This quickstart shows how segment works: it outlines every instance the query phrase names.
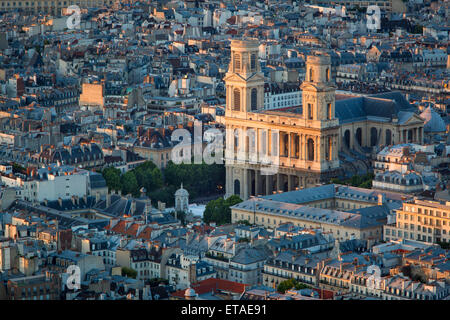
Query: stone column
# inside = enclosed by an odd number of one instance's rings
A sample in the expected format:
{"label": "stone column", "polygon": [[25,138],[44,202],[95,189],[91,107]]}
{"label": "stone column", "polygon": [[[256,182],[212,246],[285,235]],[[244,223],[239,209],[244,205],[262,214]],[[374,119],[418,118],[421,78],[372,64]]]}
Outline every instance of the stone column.
{"label": "stone column", "polygon": [[270,175],[266,175],[265,177],[266,181],[266,195],[268,195],[272,194],[272,177],[274,176]]}
{"label": "stone column", "polygon": [[247,169],[243,169],[243,180],[241,192],[241,198],[244,200],[248,199],[249,195],[249,190],[248,185],[249,187],[249,182],[248,175],[249,173]]}
{"label": "stone column", "polygon": [[292,156],[292,137],[291,137],[292,135],[289,131],[288,133],[288,158],[290,159]]}
{"label": "stone column", "polygon": [[233,193],[234,195],[234,184],[232,180],[232,168],[228,166],[226,166],[226,187],[225,185],[226,191],[226,196],[231,196]]}
{"label": "stone column", "polygon": [[288,191],[292,191],[293,189],[293,182],[292,184],[293,176],[291,175],[287,175],[288,181]]}
{"label": "stone column", "polygon": [[277,192],[281,190],[281,174],[278,173],[277,176],[277,190],[276,190]]}
{"label": "stone column", "polygon": [[299,159],[302,160],[303,160],[304,156],[303,147],[303,142],[304,136],[303,134],[299,134]]}
{"label": "stone column", "polygon": [[255,196],[257,196],[261,194],[261,185],[260,187],[261,181],[260,176],[260,172],[259,170],[255,170]]}
{"label": "stone column", "polygon": [[318,157],[319,144],[320,143],[318,138],[317,136],[313,139],[315,140],[314,147],[315,147],[314,150],[314,161],[318,161],[319,155]]}

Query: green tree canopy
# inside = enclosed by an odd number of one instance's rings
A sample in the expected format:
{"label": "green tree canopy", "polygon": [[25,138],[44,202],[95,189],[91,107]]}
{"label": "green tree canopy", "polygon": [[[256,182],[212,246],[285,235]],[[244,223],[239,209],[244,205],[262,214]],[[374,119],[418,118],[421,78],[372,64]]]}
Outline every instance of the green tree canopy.
{"label": "green tree canopy", "polygon": [[283,293],[290,289],[295,288],[295,290],[298,290],[310,288],[308,285],[301,283],[294,279],[291,279],[283,281],[278,285],[277,290],[278,292]]}
{"label": "green tree canopy", "polygon": [[139,191],[139,187],[135,174],[131,171],[129,171],[124,174],[123,174],[121,178],[122,190],[123,194],[131,194],[136,197],[138,197],[140,193]]}
{"label": "green tree canopy", "polygon": [[126,267],[122,267],[121,271],[122,275],[130,278],[136,279],[137,275],[137,271],[131,268]]}
{"label": "green tree canopy", "polygon": [[121,171],[118,169],[111,167],[107,168],[105,168],[102,173],[103,176],[105,180],[109,190],[122,190],[121,179],[120,180],[121,175]]}
{"label": "green tree canopy", "polygon": [[213,222],[218,223],[216,224],[220,225],[228,223],[231,223],[231,211],[230,207],[238,203],[243,202],[238,195],[233,195],[226,199],[221,198],[210,201],[206,206],[203,217],[203,219],[206,223]]}

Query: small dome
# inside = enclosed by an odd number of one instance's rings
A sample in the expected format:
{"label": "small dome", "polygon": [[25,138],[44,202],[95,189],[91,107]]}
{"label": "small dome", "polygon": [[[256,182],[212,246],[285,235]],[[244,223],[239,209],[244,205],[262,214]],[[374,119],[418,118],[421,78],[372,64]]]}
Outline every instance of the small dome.
{"label": "small dome", "polygon": [[425,119],[424,131],[427,132],[445,132],[446,130],[446,126],[444,121],[439,114],[430,107],[427,107],[420,115],[421,117]]}
{"label": "small dome", "polygon": [[185,297],[192,297],[190,298],[196,297],[196,293],[194,289],[190,288],[187,288],[185,291]]}
{"label": "small dome", "polygon": [[175,196],[189,196],[189,194],[187,190],[183,188],[183,184],[181,182],[181,185],[180,189],[179,189],[175,192]]}

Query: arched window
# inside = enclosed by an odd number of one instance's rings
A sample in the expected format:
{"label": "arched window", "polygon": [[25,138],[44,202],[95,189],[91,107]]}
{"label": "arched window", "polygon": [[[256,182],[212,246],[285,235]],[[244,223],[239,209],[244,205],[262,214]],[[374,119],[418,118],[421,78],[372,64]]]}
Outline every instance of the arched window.
{"label": "arched window", "polygon": [[255,88],[254,87],[251,91],[251,110],[257,110],[257,89]]}
{"label": "arched window", "polygon": [[329,82],[331,77],[330,76],[330,70],[328,67],[326,70],[326,81]]}
{"label": "arched window", "polygon": [[346,130],[344,134],[344,142],[347,148],[350,148],[350,130]]}
{"label": "arched window", "polygon": [[234,182],[234,194],[236,195],[240,195],[240,181],[236,179]]}
{"label": "arched window", "polygon": [[309,70],[309,81],[312,82],[313,80],[313,70],[311,67]]}
{"label": "arched window", "polygon": [[314,161],[314,143],[313,139],[309,138],[307,142],[308,156],[308,161]]}
{"label": "arched window", "polygon": [[239,111],[241,110],[241,105],[240,90],[238,89],[234,89],[233,93],[234,101],[234,110]]}
{"label": "arched window", "polygon": [[327,106],[327,119],[330,120],[332,119],[332,110],[331,103],[328,103]]}
{"label": "arched window", "polygon": [[359,145],[362,146],[362,129],[360,128],[359,127],[356,131],[356,139]]}
{"label": "arched window", "polygon": [[386,145],[391,145],[392,139],[392,135],[391,130],[387,129],[386,132],[386,140],[385,138]]}
{"label": "arched window", "polygon": [[370,139],[371,143],[371,146],[375,146],[377,143],[377,129],[374,127],[372,127],[370,131],[370,135],[371,135]]}

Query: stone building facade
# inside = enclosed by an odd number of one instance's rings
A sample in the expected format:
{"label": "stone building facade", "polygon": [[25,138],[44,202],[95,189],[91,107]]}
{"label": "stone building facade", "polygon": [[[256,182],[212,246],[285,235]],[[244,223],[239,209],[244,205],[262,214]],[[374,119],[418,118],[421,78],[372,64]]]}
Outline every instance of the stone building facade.
{"label": "stone building facade", "polygon": [[[307,80],[302,84],[303,96],[303,105],[308,107],[304,112],[264,111],[264,79],[258,59],[258,42],[254,40],[245,41],[233,40],[231,46],[231,60],[228,72],[224,79],[227,88],[225,121],[227,132],[227,146],[225,154],[226,164],[226,196],[236,194],[245,199],[253,195],[271,194],[275,191],[287,191],[302,187],[309,187],[329,180],[339,167],[338,150],[339,129],[334,110],[335,87],[331,82],[330,70],[331,66],[330,57],[320,54],[308,57],[307,64]],[[271,161],[264,162],[267,158]]]}
{"label": "stone building facade", "polygon": [[[330,179],[343,173],[344,159],[350,157],[369,160],[375,148],[400,143],[423,143],[424,135],[423,131],[424,121],[416,112],[416,108],[408,102],[400,92],[392,92],[358,97],[335,94],[335,87],[331,74],[331,59],[329,55],[319,52],[307,57],[305,79],[300,87],[302,91],[302,106],[279,110],[264,110],[264,78],[258,59],[258,40],[231,40],[231,60],[228,71],[224,79],[226,86],[226,109],[225,113],[226,137],[226,196],[239,195],[243,200],[253,196],[264,195],[316,186],[323,183],[329,183]],[[340,158],[341,153],[348,156]]]}

